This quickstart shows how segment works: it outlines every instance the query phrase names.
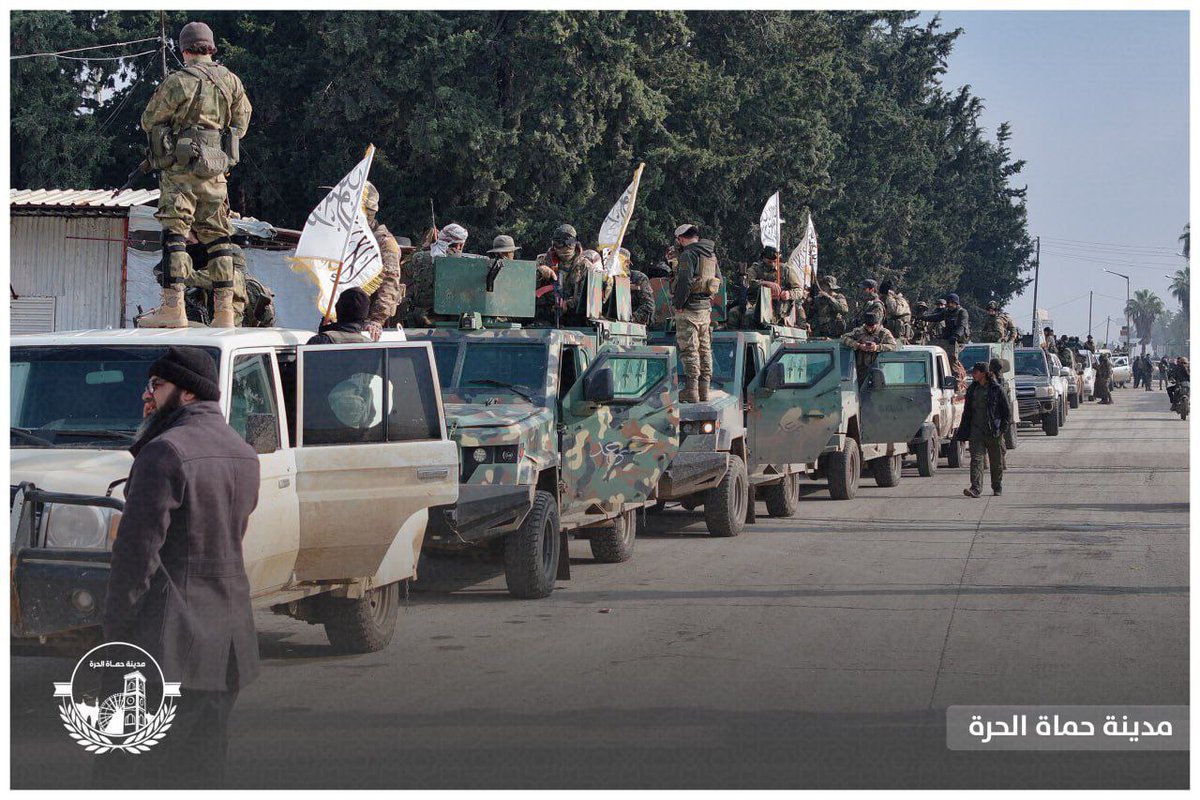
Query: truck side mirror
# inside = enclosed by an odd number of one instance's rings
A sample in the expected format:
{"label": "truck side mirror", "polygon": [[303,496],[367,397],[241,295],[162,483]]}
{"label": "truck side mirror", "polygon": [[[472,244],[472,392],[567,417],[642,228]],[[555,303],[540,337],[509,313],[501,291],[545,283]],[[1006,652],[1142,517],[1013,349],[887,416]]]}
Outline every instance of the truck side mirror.
{"label": "truck side mirror", "polygon": [[957,390],[958,386],[958,379],[953,375],[944,375],[941,380],[941,384],[940,388],[944,390]]}
{"label": "truck side mirror", "polygon": [[783,363],[776,362],[770,365],[767,370],[763,384],[764,388],[772,391],[780,389],[784,384],[785,373]]}
{"label": "truck side mirror", "polygon": [[614,399],[615,393],[614,377],[610,368],[605,367],[593,371],[586,375],[584,381],[584,396],[587,401],[600,404],[610,402]]}
{"label": "truck side mirror", "polygon": [[877,367],[871,367],[868,372],[866,383],[867,390],[873,390],[885,388],[887,384],[885,375],[881,369]]}

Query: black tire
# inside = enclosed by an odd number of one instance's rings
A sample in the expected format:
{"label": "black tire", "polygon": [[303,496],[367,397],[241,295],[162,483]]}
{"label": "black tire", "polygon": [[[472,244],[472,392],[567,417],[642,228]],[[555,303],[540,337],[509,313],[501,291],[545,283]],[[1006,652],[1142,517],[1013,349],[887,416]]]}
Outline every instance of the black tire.
{"label": "black tire", "polygon": [[745,465],[740,456],[730,455],[726,474],[718,486],[707,490],[704,505],[705,522],[710,534],[717,537],[733,537],[740,534],[745,524],[749,499],[749,488]]}
{"label": "black tire", "polygon": [[1005,446],[1007,450],[1011,450],[1016,449],[1017,443],[1017,424],[1014,422],[1009,425],[1006,429],[1004,435]]}
{"label": "black tire", "polygon": [[1058,436],[1060,427],[1060,420],[1058,412],[1056,411],[1042,416],[1042,426],[1044,433],[1048,436]]}
{"label": "black tire", "polygon": [[1071,409],[1075,409],[1079,407],[1080,403],[1079,397],[1078,393],[1074,393],[1069,395],[1069,405]]}
{"label": "black tire", "polygon": [[857,441],[847,436],[845,447],[841,451],[828,455],[827,468],[827,478],[831,497],[836,500],[850,500],[856,496],[859,485],[861,470],[861,453]]}
{"label": "black tire", "polygon": [[324,598],[321,618],[328,638],[334,649],[342,653],[367,653],[382,650],[389,644],[395,631],[399,609],[399,581],[366,592],[362,598],[354,599],[328,597]]}
{"label": "black tire", "polygon": [[916,458],[918,473],[921,477],[930,477],[937,471],[938,465],[938,455],[940,448],[938,445],[937,440],[931,437],[923,443],[916,451]]}
{"label": "black tire", "polygon": [[947,454],[947,465],[951,468],[959,468],[963,466],[966,461],[966,442],[955,439],[949,443]]}
{"label": "black tire", "polygon": [[873,460],[871,464],[872,475],[877,485],[886,488],[894,487],[899,484],[902,473],[902,455],[880,457]]}
{"label": "black tire", "polygon": [[617,517],[611,528],[599,529],[591,533],[590,545],[593,556],[599,563],[619,563],[627,561],[632,557],[636,536],[637,510],[630,510]]}
{"label": "black tire", "polygon": [[557,504],[553,494],[539,489],[535,494],[533,506],[519,530],[506,536],[504,556],[506,584],[510,595],[519,599],[539,599],[550,595],[554,588],[561,548],[561,537]]}
{"label": "black tire", "polygon": [[760,487],[759,491],[764,499],[769,516],[776,518],[789,518],[795,515],[799,505],[799,473],[793,473],[786,476],[779,483],[768,486]]}

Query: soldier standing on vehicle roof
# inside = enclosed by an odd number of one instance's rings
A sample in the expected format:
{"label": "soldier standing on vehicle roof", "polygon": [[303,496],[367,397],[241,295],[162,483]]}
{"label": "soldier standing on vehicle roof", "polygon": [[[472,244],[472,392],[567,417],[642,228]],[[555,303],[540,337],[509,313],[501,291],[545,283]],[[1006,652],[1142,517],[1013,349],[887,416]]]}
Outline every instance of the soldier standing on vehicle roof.
{"label": "soldier standing on vehicle roof", "polygon": [[185,66],[167,77],[154,93],[141,118],[141,126],[150,138],[150,166],[159,171],[160,197],[156,214],[164,233],[164,259],[161,306],[138,321],[142,327],[188,327],[183,295],[184,287],[194,269],[186,251],[186,237],[193,228],[198,240],[207,247],[209,275],[213,283],[214,327],[233,327],[234,263],[230,246],[233,230],[227,211],[227,173],[238,161],[240,139],[246,132],[253,109],[238,76],[211,59],[216,50],[212,30],[203,22],[189,22],[179,34],[179,45],[184,54]]}
{"label": "soldier standing on vehicle roof", "polygon": [[865,382],[869,370],[876,362],[879,352],[895,351],[898,345],[892,333],[882,326],[878,314],[872,311],[865,316],[863,324],[844,335],[841,341],[844,346],[855,351],[855,359],[858,382],[860,386]]}
{"label": "soldier standing on vehicle roof", "polygon": [[884,280],[879,287],[879,293],[885,308],[884,326],[889,330],[901,345],[908,343],[912,336],[911,311],[907,300],[902,293],[895,289],[890,280]]}
{"label": "soldier standing on vehicle roof", "polygon": [[655,302],[653,289],[646,274],[632,268],[630,253],[626,247],[620,247],[619,252],[628,270],[630,285],[632,316],[632,322],[644,325],[650,325],[653,321],[655,310]]}
{"label": "soldier standing on vehicle roof", "polygon": [[404,297],[406,287],[401,281],[402,266],[408,255],[415,250],[410,243],[407,251],[377,218],[380,202],[379,192],[371,182],[366,182],[364,204],[369,229],[375,238],[380,250],[383,267],[380,277],[380,284],[371,295],[371,305],[367,321],[367,331],[373,341],[379,341],[384,325],[392,318]]}
{"label": "soldier standing on vehicle roof", "polygon": [[405,293],[411,297],[408,313],[407,327],[431,327],[434,323],[434,258],[462,255],[469,234],[466,228],[456,223],[450,223],[441,229],[428,250],[421,250],[413,255]]}
{"label": "soldier standing on vehicle roof", "polygon": [[578,307],[587,284],[587,276],[592,267],[590,261],[584,257],[584,249],[578,240],[576,230],[572,225],[562,224],[557,227],[552,235],[551,243],[546,252],[538,257],[539,276],[545,274],[543,267],[553,274],[557,283],[568,322],[577,323],[583,320],[587,308]]}
{"label": "soldier standing on vehicle roof", "polygon": [[915,314],[912,321],[913,333],[911,344],[918,345],[924,345],[928,343],[929,337],[928,331],[930,323],[924,320],[923,316],[928,313],[929,307],[927,301],[918,301],[915,305]]}
{"label": "soldier standing on vehicle roof", "polygon": [[923,315],[922,319],[934,323],[941,322],[943,326],[939,337],[951,361],[956,363],[958,354],[959,346],[969,341],[971,333],[969,317],[967,311],[959,304],[959,296],[952,292],[944,295],[945,307]]}
{"label": "soldier standing on vehicle roof", "polygon": [[878,282],[873,279],[867,279],[862,282],[863,295],[862,304],[859,314],[860,326],[868,313],[875,313],[881,322],[886,319],[886,309],[878,294]]}
{"label": "soldier standing on vehicle roof", "polygon": [[[802,305],[804,290],[798,270],[791,266],[781,263],[781,254],[774,246],[765,246],[761,252],[759,260],[750,265],[746,275],[746,284],[750,293],[749,300],[752,305],[757,304],[759,296],[759,289],[765,286],[770,290],[775,312],[774,319],[782,323],[795,308],[795,320],[791,323],[796,327],[806,327],[806,315]],[[746,323],[741,327],[750,327]]]}
{"label": "soldier standing on vehicle roof", "polygon": [[685,375],[685,388],[679,402],[707,402],[712,372],[711,337],[712,329],[712,299],[719,291],[722,279],[715,253],[715,243],[708,239],[701,239],[698,227],[691,223],[684,223],[675,228],[675,238],[678,249],[673,301],[676,341]]}
{"label": "soldier standing on vehicle roof", "polygon": [[849,304],[844,295],[837,291],[839,287],[835,276],[827,273],[818,279],[818,289],[812,300],[812,335],[818,338],[837,338],[843,335],[846,331],[849,314]]}
{"label": "soldier standing on vehicle roof", "polygon": [[993,300],[988,302],[986,308],[987,315],[980,332],[979,341],[984,342],[1015,342],[1017,337],[1016,330],[1010,316],[1000,311],[999,303]]}

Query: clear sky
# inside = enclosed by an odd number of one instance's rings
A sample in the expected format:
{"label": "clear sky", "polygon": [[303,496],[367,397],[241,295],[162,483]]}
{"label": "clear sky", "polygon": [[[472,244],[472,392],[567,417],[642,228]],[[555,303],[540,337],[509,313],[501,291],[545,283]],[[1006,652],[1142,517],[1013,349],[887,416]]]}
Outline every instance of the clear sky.
{"label": "clear sky", "polygon": [[[950,88],[968,84],[985,103],[984,123],[991,133],[1005,120],[1013,125],[1012,151],[1027,162],[1017,181],[1028,185],[1029,234],[1042,237],[1039,307],[1049,310],[1057,332],[1084,335],[1088,320],[1088,290],[1095,290],[1092,325],[1098,342],[1104,337],[1106,316],[1115,318],[1111,338],[1115,341],[1124,304],[1125,280],[1100,271],[1106,267],[1130,276],[1131,291],[1150,287],[1170,310],[1178,310],[1166,277],[1185,265],[1177,240],[1189,218],[1189,53],[1187,12],[1003,12],[939,11],[946,29],[964,28],[951,56],[945,82]],[[1024,331],[1031,327],[1032,285],[1008,307]]]}

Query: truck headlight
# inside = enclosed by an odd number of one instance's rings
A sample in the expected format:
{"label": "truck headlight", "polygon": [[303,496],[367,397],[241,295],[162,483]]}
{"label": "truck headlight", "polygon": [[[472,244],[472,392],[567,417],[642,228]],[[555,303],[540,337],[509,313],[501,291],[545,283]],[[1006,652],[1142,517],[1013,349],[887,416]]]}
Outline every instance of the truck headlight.
{"label": "truck headlight", "polygon": [[517,444],[510,445],[488,446],[468,446],[463,448],[464,455],[469,457],[476,464],[494,463],[501,464],[514,464],[519,462],[522,454],[521,446]]}
{"label": "truck headlight", "polygon": [[55,504],[46,505],[44,528],[44,547],[51,548],[100,550],[110,550],[122,514],[114,509],[83,505]]}
{"label": "truck headlight", "polygon": [[1039,398],[1048,398],[1054,396],[1054,386],[1046,385],[1044,386],[1037,386],[1035,389],[1035,395]]}
{"label": "truck headlight", "polygon": [[701,434],[710,434],[716,432],[719,426],[718,421],[714,419],[710,420],[698,420],[686,421],[681,424],[681,433],[684,435]]}

